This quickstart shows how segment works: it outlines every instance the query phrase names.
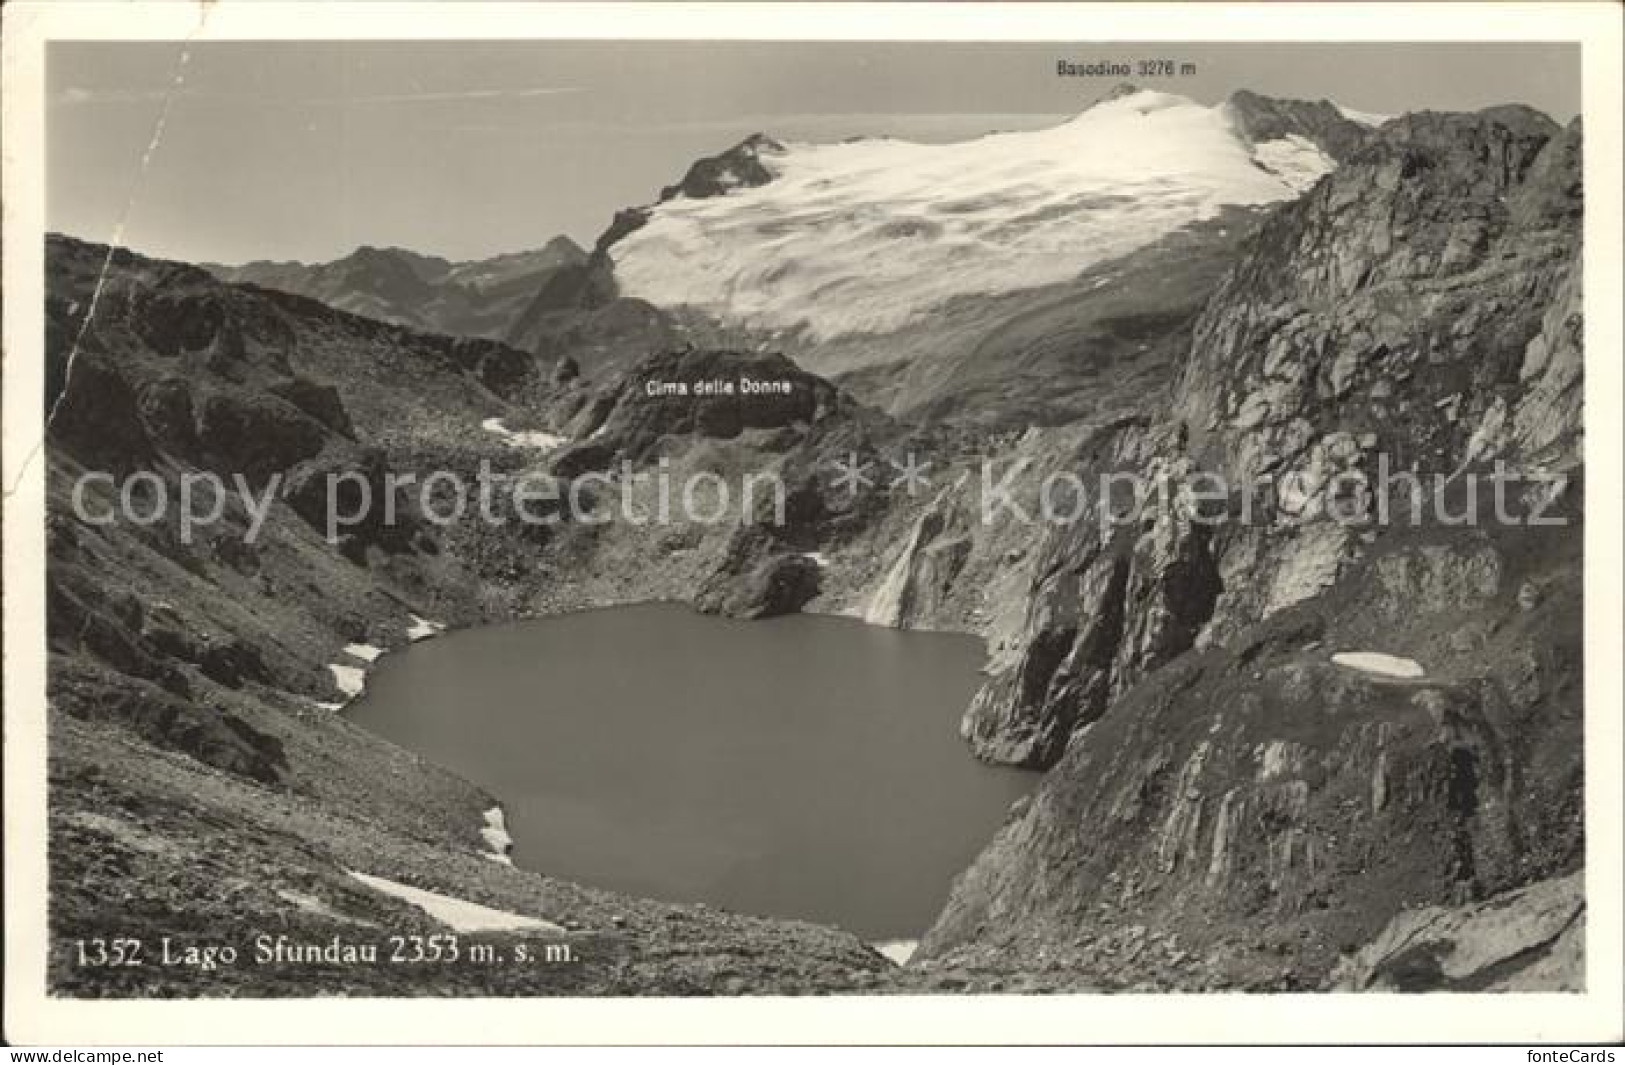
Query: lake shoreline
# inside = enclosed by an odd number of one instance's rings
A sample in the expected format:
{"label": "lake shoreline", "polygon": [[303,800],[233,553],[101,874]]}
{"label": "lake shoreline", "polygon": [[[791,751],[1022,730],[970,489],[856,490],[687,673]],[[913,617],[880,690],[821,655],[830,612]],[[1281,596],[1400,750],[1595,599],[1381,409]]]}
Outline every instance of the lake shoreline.
{"label": "lake shoreline", "polygon": [[[1025,794],[1037,776],[1005,767],[992,767],[978,761],[956,735],[953,725],[980,680],[986,660],[980,641],[972,652],[972,634],[953,632],[917,632],[878,626],[848,614],[806,614],[767,619],[780,622],[781,626],[761,626],[743,619],[718,617],[694,610],[691,603],[663,598],[635,603],[624,602],[590,606],[543,616],[511,618],[488,625],[472,625],[446,629],[435,642],[442,649],[439,662],[446,663],[445,637],[455,637],[461,649],[469,638],[500,641],[505,647],[523,641],[527,622],[565,623],[584,622],[594,631],[606,632],[625,625],[670,624],[675,618],[682,629],[705,632],[716,646],[701,653],[690,651],[695,661],[726,663],[730,656],[749,663],[752,653],[738,650],[740,640],[761,642],[781,656],[779,670],[792,669],[797,661],[807,657],[815,674],[829,669],[816,646],[801,647],[804,640],[833,640],[839,646],[881,648],[873,653],[904,657],[895,660],[883,657],[871,662],[869,673],[882,674],[882,683],[902,685],[896,694],[883,697],[892,710],[908,703],[907,682],[889,677],[913,659],[925,645],[915,643],[911,654],[908,641],[936,637],[949,639],[947,644],[934,644],[933,655],[946,653],[959,663],[960,689],[951,697],[932,696],[928,716],[938,724],[924,726],[882,759],[900,774],[911,759],[948,757],[947,769],[975,779],[980,775],[992,780],[1022,779],[1021,794]],[[380,695],[371,684],[367,692],[343,710],[348,720],[461,776],[494,798],[516,843],[506,855],[524,869],[635,894],[647,892],[631,884],[583,875],[579,869],[560,869],[539,860],[536,846],[526,840],[536,834],[523,794],[517,794],[511,780],[504,781],[486,772],[471,771],[468,762],[445,758],[445,751],[413,743],[392,731],[400,722],[380,728],[378,716]],[[960,858],[970,860],[1019,796],[1013,794],[997,804],[997,810],[968,820],[972,823],[986,821],[987,834],[973,830]],[[853,761],[864,765],[878,757],[872,748],[875,742],[896,742],[896,738],[864,740],[835,744],[843,753],[832,762],[838,772]],[[919,936],[935,912],[905,927],[885,927],[875,938],[895,939]],[[726,702],[738,679],[721,676],[710,679],[707,698],[719,705]],[[748,718],[720,728],[716,743],[741,743],[739,729],[749,729]],[[776,913],[780,916],[829,923],[819,914],[729,906],[745,912]],[[616,652],[588,647],[577,651],[603,668]],[[465,705],[457,716],[459,730],[471,729],[470,717],[489,712]],[[662,705],[664,714],[674,713],[676,696],[664,692],[657,696],[651,693],[652,705]],[[827,703],[819,704],[817,696],[811,696],[810,714],[840,720]],[[400,666],[398,655],[380,656],[374,665],[392,672]],[[942,876],[937,894],[943,894],[962,867],[957,863]],[[483,841],[488,826],[476,823],[469,828],[482,837],[482,853],[494,857]],[[674,901],[707,901],[704,895],[665,894]],[[582,745],[596,742],[592,733],[580,733],[575,740]],[[976,788],[969,785],[945,790],[975,796]],[[817,688],[817,676],[805,684],[788,683],[787,688]],[[643,773],[659,774],[659,761],[645,767]],[[670,615],[650,614],[663,608],[675,608]],[[950,807],[973,799],[950,799]],[[764,688],[761,698],[776,701],[765,693],[777,689]],[[876,796],[875,808],[885,808],[885,803]],[[607,749],[601,756],[611,758],[615,752]],[[613,643],[593,636],[593,643]],[[384,685],[394,687],[386,672]],[[793,626],[795,631],[785,631],[784,625]],[[590,667],[582,667],[587,674],[595,671]],[[848,927],[837,920],[836,927]]]}

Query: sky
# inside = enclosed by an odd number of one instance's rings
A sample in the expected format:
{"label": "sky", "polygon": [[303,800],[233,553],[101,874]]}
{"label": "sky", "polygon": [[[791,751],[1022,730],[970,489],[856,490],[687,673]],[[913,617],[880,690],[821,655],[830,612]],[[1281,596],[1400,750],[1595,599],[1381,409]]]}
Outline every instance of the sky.
{"label": "sky", "polygon": [[650,202],[693,162],[760,130],[781,139],[832,140],[875,133],[935,141],[1055,124],[1076,113],[1123,79],[1057,76],[1057,59],[1086,63],[1164,58],[1195,65],[1195,74],[1127,80],[1213,104],[1241,87],[1272,96],[1319,99],[1378,114],[1526,103],[1566,123],[1580,106],[1578,49],[1564,44],[1179,44],[433,41],[337,42],[209,42],[205,44],[78,42],[52,44],[47,65],[47,211],[49,228],[98,242],[114,238],[142,253],[187,261],[328,260],[370,243],[465,260],[540,246],[562,233],[589,247],[618,208]]}

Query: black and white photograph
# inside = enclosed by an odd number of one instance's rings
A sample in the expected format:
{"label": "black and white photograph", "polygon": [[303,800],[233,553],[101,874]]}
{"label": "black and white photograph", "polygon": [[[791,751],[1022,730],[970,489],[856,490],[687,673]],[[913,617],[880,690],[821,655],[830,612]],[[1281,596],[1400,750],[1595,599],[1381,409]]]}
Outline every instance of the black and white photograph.
{"label": "black and white photograph", "polygon": [[[1596,129],[1577,37],[1345,40],[1090,37],[1064,21],[1049,40],[895,34],[618,36],[606,11],[585,32],[476,37],[300,28],[301,5],[272,3],[293,33],[191,33],[69,36],[38,44],[39,230],[6,229],[6,721],[8,774],[27,757],[41,850],[25,852],[8,783],[6,890],[38,874],[34,972],[51,1004],[156,1000],[933,999],[937,1007],[1077,995],[1108,1013],[1114,1000],[1391,1002],[1444,1032],[1451,1000],[1548,1001],[1556,1019],[1619,990],[1618,410],[1587,405],[1594,373],[1619,388],[1618,217],[1594,244],[1592,165],[1619,177],[1617,109]],[[1617,1005],[1606,1021],[1548,1037],[1619,1038]],[[1600,300],[1614,344],[1588,351]]]}

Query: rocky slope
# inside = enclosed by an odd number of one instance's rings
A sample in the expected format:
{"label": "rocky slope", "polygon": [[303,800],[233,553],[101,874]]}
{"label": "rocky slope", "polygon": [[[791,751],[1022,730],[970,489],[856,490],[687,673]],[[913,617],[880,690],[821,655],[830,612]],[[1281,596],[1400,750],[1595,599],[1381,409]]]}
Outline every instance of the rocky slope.
{"label": "rocky slope", "polygon": [[[1577,129],[1562,131],[1521,114],[1533,131],[1484,116],[1415,116],[1392,122],[1379,140],[1303,199],[1278,212],[1252,241],[1196,324],[1191,353],[1171,394],[1176,418],[1150,429],[1127,423],[1074,465],[1092,478],[1128,466],[1149,478],[1199,470],[1217,475],[1234,493],[1251,495],[1264,522],[1201,522],[1166,506],[1149,511],[1150,535],[1125,528],[1108,544],[1095,527],[1054,530],[1045,548],[1055,561],[1035,575],[1029,627],[967,719],[970,734],[1009,743],[1031,723],[1081,713],[1070,681],[1081,665],[1062,661],[1098,637],[1080,619],[1131,615],[1105,649],[1113,692],[1121,692],[1157,660],[1230,632],[1317,592],[1357,550],[1387,529],[1324,519],[1341,471],[1378,477],[1378,457],[1394,471],[1451,477],[1500,457],[1559,473],[1578,463],[1579,425]],[[991,756],[1048,763],[1060,752],[1052,742],[1036,754],[988,749]],[[1151,601],[1135,605],[1133,583],[1112,576],[1127,561]],[[1371,500],[1349,513],[1375,519],[1408,501],[1402,495],[1377,512]]]}
{"label": "rocky slope", "polygon": [[[921,953],[944,964],[1019,968],[1015,960],[1043,950],[1079,986],[1123,986],[1154,970],[1166,986],[1314,987],[1407,907],[1456,905],[1571,873],[1582,860],[1580,559],[1579,132],[1522,109],[1398,118],[1301,199],[1270,216],[1200,316],[1164,422],[1122,425],[1073,459],[1087,473],[1127,466],[1189,486],[1194,472],[1220,473],[1233,493],[1264,478],[1251,524],[1212,520],[1214,500],[1173,492],[1174,505],[1146,508],[1108,537],[1059,530],[1043,544],[1022,629],[998,651],[988,683],[966,715],[965,734],[985,757],[1053,767],[1032,801],[963,878]],[[1416,675],[1402,677],[1350,667],[1368,650],[1408,660]],[[1495,460],[1506,462],[1510,519],[1493,517],[1488,478]],[[1429,477],[1422,495],[1376,482],[1380,463]],[[1563,525],[1530,528],[1536,512]],[[1370,474],[1363,491],[1344,471]],[[1566,492],[1547,478],[1570,474]]]}
{"label": "rocky slope", "polygon": [[256,261],[236,266],[203,263],[203,268],[227,283],[249,284],[317,299],[337,309],[426,332],[498,340],[504,339],[537,291],[561,270],[585,262],[586,253],[566,237],[557,237],[540,249],[460,262],[418,254],[404,249],[363,247],[340,259],[324,263]]}
{"label": "rocky slope", "polygon": [[[533,417],[554,385],[554,367],[500,344],[417,334],[268,290],[227,286],[194,268],[53,237],[48,246],[48,621],[51,780],[51,979],[56,990],[75,995],[570,993],[586,994],[792,992],[859,986],[891,965],[852,936],[833,930],[619,897],[495,862],[481,833],[496,798],[354,726],[337,712],[372,654],[432,634],[436,627],[510,618],[549,582],[548,528],[428,521],[415,494],[396,487],[397,522],[367,520],[327,540],[324,478],[352,474],[382,501],[391,473],[471,472],[483,460],[504,476],[524,468],[528,451],[483,426],[488,419]],[[387,933],[444,934],[445,926],[349,875],[383,877],[562,928],[533,935],[536,951],[566,943],[577,960],[570,965],[406,968],[388,963]],[[126,936],[247,952],[258,934],[324,944],[335,935],[381,945],[383,962],[355,965],[278,962],[222,968],[85,966],[74,954],[77,941]],[[207,471],[244,478],[216,520],[186,531],[177,508],[182,482]],[[167,510],[150,523],[99,521],[125,484],[143,516],[165,495]],[[94,483],[80,499],[92,521],[75,516],[74,489],[81,472],[111,472],[117,485]],[[516,939],[487,936],[511,956]],[[578,544],[565,529],[559,554]]]}

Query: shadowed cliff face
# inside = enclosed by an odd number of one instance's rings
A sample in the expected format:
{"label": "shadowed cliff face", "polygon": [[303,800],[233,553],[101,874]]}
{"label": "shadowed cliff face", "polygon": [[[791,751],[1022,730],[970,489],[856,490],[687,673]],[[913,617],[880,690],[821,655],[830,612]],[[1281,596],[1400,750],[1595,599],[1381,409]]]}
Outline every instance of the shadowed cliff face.
{"label": "shadowed cliff face", "polygon": [[[1032,801],[963,878],[921,953],[941,965],[1007,966],[1044,943],[1073,986],[1320,987],[1341,954],[1366,943],[1403,905],[1457,904],[1572,870],[1584,857],[1580,827],[1580,566],[1579,133],[1517,108],[1472,115],[1411,115],[1395,121],[1307,194],[1267,219],[1199,318],[1173,396],[1174,419],[1148,432],[1128,428],[1074,460],[1083,472],[1139,461],[1145,473],[1214,470],[1233,486],[1271,475],[1261,523],[1204,525],[1195,507],[1172,507],[1109,543],[1051,533],[1032,578],[1024,626],[1000,653],[964,724],[983,757],[1054,767]],[[1341,471],[1376,473],[1380,455],[1397,469],[1455,477],[1417,508],[1405,492],[1356,504],[1365,521],[1331,522],[1321,507]],[[1505,527],[1467,485],[1499,459],[1516,480],[1512,510],[1521,521],[1554,493],[1546,475],[1569,473],[1563,528]],[[1365,649],[1414,659],[1426,671],[1418,681],[1368,674],[1332,662],[1332,654]]]}

